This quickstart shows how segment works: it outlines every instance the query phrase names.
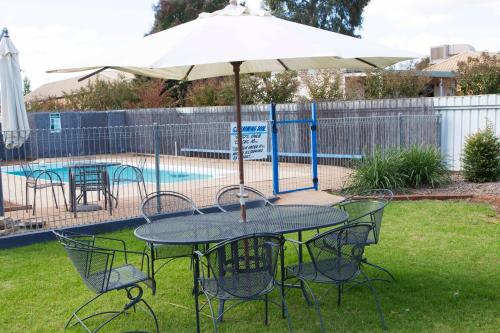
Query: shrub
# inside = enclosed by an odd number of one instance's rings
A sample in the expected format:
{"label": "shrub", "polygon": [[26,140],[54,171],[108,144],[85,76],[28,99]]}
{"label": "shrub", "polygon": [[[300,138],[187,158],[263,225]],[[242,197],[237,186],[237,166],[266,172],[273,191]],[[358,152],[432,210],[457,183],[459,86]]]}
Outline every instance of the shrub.
{"label": "shrub", "polygon": [[302,73],[300,77],[305,86],[310,99],[316,101],[330,101],[343,99],[343,93],[341,87],[341,74],[342,73],[330,70],[318,70],[313,73]]}
{"label": "shrub", "polygon": [[424,186],[438,187],[450,182],[449,171],[445,161],[439,150],[435,146],[429,145],[412,145],[409,149],[401,151],[401,157],[400,172],[407,177],[405,177],[407,186],[413,188],[418,188]]}
{"label": "shrub", "polygon": [[416,188],[424,186],[428,186],[437,187],[445,184],[450,181],[449,172],[446,164],[440,152],[436,147],[429,145],[415,145],[407,149],[401,150],[397,149],[393,149],[383,152],[378,148],[372,156],[366,158],[359,162],[346,187],[347,192],[354,193],[376,188],[389,189],[398,192],[404,191],[408,188]]}
{"label": "shrub", "polygon": [[467,137],[465,144],[462,161],[463,163],[463,172],[465,179],[474,182],[480,182],[497,181],[500,177],[500,139],[496,137],[493,131],[492,125],[488,123],[485,129]]}
{"label": "shrub", "polygon": [[385,153],[378,149],[377,149],[372,156],[365,158],[358,163],[354,173],[350,178],[347,184],[346,191],[352,193],[361,192],[370,189],[389,189],[395,191],[404,191],[406,184],[406,176],[400,173],[402,161],[400,150],[391,150]]}

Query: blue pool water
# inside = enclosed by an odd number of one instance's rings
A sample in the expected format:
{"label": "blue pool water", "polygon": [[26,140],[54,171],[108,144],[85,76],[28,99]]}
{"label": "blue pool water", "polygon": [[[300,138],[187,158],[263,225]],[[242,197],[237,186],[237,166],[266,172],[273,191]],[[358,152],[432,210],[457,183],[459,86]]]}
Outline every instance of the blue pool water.
{"label": "blue pool water", "polygon": [[[212,178],[211,174],[191,173],[167,170],[160,170],[160,177],[161,183],[170,183],[184,181],[200,180]],[[63,182],[68,182],[69,172],[69,167],[52,165],[46,164],[48,165],[41,165],[33,166],[34,169],[40,169],[53,171],[59,175]],[[144,180],[148,183],[155,183],[156,174],[154,169],[145,168],[143,171]],[[20,176],[24,176],[23,171],[18,167],[11,169],[7,169],[6,173]],[[120,178],[135,179],[135,175],[133,171],[129,169],[128,171],[122,172]],[[114,171],[120,166],[112,166],[107,168],[108,173],[112,178]],[[48,175],[42,175],[40,179],[48,179]]]}

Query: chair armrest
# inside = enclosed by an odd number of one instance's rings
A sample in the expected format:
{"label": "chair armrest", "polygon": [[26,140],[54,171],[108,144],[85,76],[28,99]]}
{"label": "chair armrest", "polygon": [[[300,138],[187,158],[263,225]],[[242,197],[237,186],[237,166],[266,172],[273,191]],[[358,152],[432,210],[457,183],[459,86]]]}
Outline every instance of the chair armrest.
{"label": "chair armrest", "polygon": [[303,241],[299,241],[294,239],[286,238],[285,237],[285,242],[290,242],[294,244],[295,245],[303,245],[306,243]]}
{"label": "chair armrest", "polygon": [[[124,258],[126,265],[128,262],[127,253],[131,252],[132,251],[127,251],[126,244],[124,240],[109,237],[101,236],[93,236],[95,240],[102,240],[111,241],[117,243],[118,243],[122,246],[119,249],[112,246],[112,247],[107,246],[107,244],[103,246],[102,247],[119,252],[124,254]],[[99,247],[103,244],[95,244],[95,246]]]}
{"label": "chair armrest", "polygon": [[[150,269],[150,263],[149,256],[146,251],[141,251],[143,252],[138,251],[126,250],[122,250],[114,249],[113,251],[116,253],[124,253],[125,258],[127,258],[127,255],[136,255],[141,256],[141,271],[143,266],[144,260],[146,257],[147,269],[148,276],[151,276]],[[127,260],[124,262],[127,263]]]}
{"label": "chair armrest", "polygon": [[198,259],[202,259],[200,258],[204,257],[204,254],[201,252],[197,250],[193,252],[194,255],[198,257]]}

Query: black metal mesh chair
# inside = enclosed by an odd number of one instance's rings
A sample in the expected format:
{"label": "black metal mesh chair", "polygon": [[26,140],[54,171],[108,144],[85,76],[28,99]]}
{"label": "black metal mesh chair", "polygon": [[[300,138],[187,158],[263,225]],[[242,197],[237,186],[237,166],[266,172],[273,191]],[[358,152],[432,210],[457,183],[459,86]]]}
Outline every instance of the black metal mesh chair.
{"label": "black metal mesh chair", "polygon": [[[393,198],[393,194],[391,190],[376,189],[374,190],[370,190],[347,198],[338,204],[338,207],[344,210],[349,214],[349,218],[346,224],[368,223],[373,226],[372,230],[369,235],[367,241],[367,245],[378,244],[379,240],[383,217],[384,210],[387,205]],[[391,272],[380,266],[368,262],[366,258],[363,258],[363,263],[388,274],[393,281],[395,279]]]}
{"label": "black metal mesh chair", "polygon": [[[116,199],[116,208],[118,205],[118,200],[119,196],[120,184],[136,183],[141,200],[147,196],[147,191],[144,178],[144,169],[146,161],[146,158],[142,158],[137,166],[128,164],[123,164],[117,167],[113,173],[112,178],[112,186],[114,195]],[[116,193],[114,192],[116,187]]]}
{"label": "black metal mesh chair", "polygon": [[[240,189],[239,185],[232,185],[221,188],[216,195],[216,200],[217,206],[221,211],[225,212],[232,211],[236,211],[240,209]],[[245,194],[245,198],[247,207],[261,207],[269,205],[272,205],[272,203],[266,199],[265,195],[259,191],[251,187],[244,186]]]}
{"label": "black metal mesh chair", "polygon": [[51,188],[54,202],[56,209],[58,209],[58,205],[56,196],[55,191],[55,187],[60,187],[62,193],[65,206],[66,210],[68,210],[64,187],[64,184],[59,174],[55,172],[50,170],[40,169],[34,169],[30,164],[26,164],[22,163],[21,167],[26,179],[25,184],[25,189],[26,211],[28,210],[29,204],[29,189],[33,189],[33,195],[32,214],[35,215],[36,199],[37,190],[43,190],[41,189]]}
{"label": "black metal mesh chair", "polygon": [[[144,200],[141,207],[142,213],[147,223],[152,223],[168,215],[173,216],[186,216],[203,213],[197,209],[193,201],[189,198],[181,193],[170,191],[161,191],[149,194]],[[151,263],[153,280],[156,273],[167,264],[171,261],[177,258],[187,257],[192,258],[194,248],[190,245],[163,245],[150,243],[148,244],[151,251]],[[154,261],[159,260],[166,260],[158,269],[154,269]]]}
{"label": "black metal mesh chair", "polygon": [[[361,269],[361,261],[368,236],[372,228],[372,224],[356,224],[344,226],[321,233],[304,242],[300,242],[295,240],[287,240],[297,245],[305,245],[308,250],[310,261],[298,263],[299,264],[287,267],[287,279],[291,279],[295,278],[302,282],[311,295],[320,321],[321,332],[325,331],[317,297],[316,297],[308,283],[311,282],[327,284],[331,284],[338,287],[338,305],[340,305],[344,284],[352,283],[355,285],[365,285],[372,291],[383,328],[386,329],[386,327],[378,296],[369,279]],[[358,277],[362,277],[361,281]]]}
{"label": "black metal mesh chair", "polygon": [[[282,236],[274,234],[257,234],[249,236],[239,237],[222,242],[209,249],[204,253],[195,251],[197,258],[201,263],[201,275],[199,279],[201,290],[206,297],[211,314],[215,332],[218,332],[218,322],[229,309],[244,302],[258,300],[265,302],[265,324],[268,325],[268,302],[283,307],[283,313],[287,318],[289,327],[291,331],[291,322],[287,312],[285,300],[283,296],[283,291],[281,287],[281,304],[274,302],[267,297],[277,284],[276,277],[277,267],[279,260],[283,266],[282,250],[283,240]],[[237,301],[231,306],[226,308],[223,312],[216,315],[213,305],[213,300],[226,301]]]}
{"label": "black metal mesh chair", "polygon": [[[143,290],[140,284],[143,283],[150,287],[153,285],[149,272],[149,261],[146,253],[126,250],[126,244],[122,240],[104,237],[100,237],[66,232],[54,231],[54,235],[64,247],[72,263],[89,289],[97,294],[72,313],[66,324],[65,328],[79,324],[88,332],[96,332],[112,321],[132,308],[134,312],[137,304],[142,303],[153,318],[154,322],[155,332],[159,331],[157,318],[149,304],[142,298]],[[124,290],[128,299],[128,303],[121,310],[98,312],[82,317],[79,315],[86,307],[105,294],[116,290]],[[143,263],[146,256],[147,272],[138,269],[133,265],[128,263],[129,255],[140,255]],[[105,317],[92,331],[88,326],[86,321],[97,317]],[[119,248],[99,245],[104,242],[116,244]],[[118,265],[119,259],[123,254],[123,264]]]}

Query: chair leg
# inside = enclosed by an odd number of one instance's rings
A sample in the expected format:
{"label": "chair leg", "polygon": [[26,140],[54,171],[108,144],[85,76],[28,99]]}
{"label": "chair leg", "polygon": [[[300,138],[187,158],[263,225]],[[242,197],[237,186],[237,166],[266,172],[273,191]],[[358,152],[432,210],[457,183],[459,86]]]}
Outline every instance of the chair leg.
{"label": "chair leg", "polygon": [[[88,305],[103,295],[105,294],[103,293],[99,294],[98,294],[88,301],[81,306],[75,311],[74,311],[70,317],[67,321],[64,329],[66,330],[69,326],[72,321],[72,319],[76,317],[77,319],[77,314]],[[76,325],[78,323],[77,321]]]}
{"label": "chair leg", "polygon": [[26,184],[25,189],[25,196],[26,202],[25,211],[28,212],[29,204],[29,188]]}
{"label": "chair leg", "polygon": [[225,302],[226,301],[222,299],[219,301],[218,314],[217,320],[220,322],[224,321],[223,320],[223,317]]}
{"label": "chair leg", "polygon": [[142,183],[144,192],[144,198],[147,197],[148,193],[147,194],[147,190],[144,179],[142,179]]}
{"label": "chair leg", "polygon": [[[364,264],[372,267],[376,269],[384,272],[388,275],[389,275],[392,280],[392,281],[396,281],[396,280],[392,273],[388,270],[380,266],[374,264],[367,261],[367,259],[365,259],[361,262]],[[388,282],[390,282],[389,280]]]}
{"label": "chair leg", "polygon": [[36,198],[36,188],[34,188],[33,202],[32,213],[34,216],[35,214]]}
{"label": "chair leg", "polygon": [[291,318],[289,314],[287,305],[284,294],[280,293],[282,306],[283,311],[285,316],[287,320],[288,330],[289,332],[293,332],[293,326],[292,328]]}
{"label": "chair leg", "polygon": [[51,186],[52,193],[54,201],[54,203],[57,210],[59,208],[57,202],[57,200],[55,192],[54,186]]}
{"label": "chair leg", "polygon": [[150,306],[145,300],[141,299],[141,300],[147,308],[152,316],[155,322],[156,333],[160,332],[159,331],[159,326],[158,322],[157,317],[154,312]]}
{"label": "chair leg", "polygon": [[265,309],[265,325],[267,326],[269,324],[268,317],[268,307],[269,303],[268,300],[268,296],[267,293],[264,297]]}
{"label": "chair leg", "polygon": [[338,284],[337,286],[338,290],[338,306],[342,305],[341,304],[343,291],[343,286],[342,284]]}
{"label": "chair leg", "polygon": [[[212,301],[208,295],[204,292],[205,297],[209,306],[209,310],[210,310],[212,321],[215,333],[218,333],[218,322],[220,319],[220,318],[216,316],[214,310],[213,306]],[[222,302],[225,300],[219,300]],[[195,297],[197,297],[196,295]]]}
{"label": "chair leg", "polygon": [[61,189],[62,193],[65,206],[67,212],[69,210],[68,207],[68,206],[65,194],[64,186],[62,185],[61,184]]}
{"label": "chair leg", "polygon": [[310,287],[304,280],[303,283],[303,284],[311,296],[313,300],[313,303],[315,307],[316,312],[320,322],[320,331],[323,333],[325,332],[324,324],[320,309],[319,303],[318,300]]}
{"label": "chair leg", "polygon": [[[119,182],[118,185],[116,187],[117,191],[116,189],[116,194],[115,198],[116,198],[115,208],[119,207],[118,206],[119,193],[120,188],[119,184],[120,186]],[[114,185],[115,183],[113,182],[113,186],[116,186]]]}
{"label": "chair leg", "polygon": [[381,307],[379,298],[375,288],[373,286],[370,281],[370,280],[362,270],[361,272],[362,274],[365,279],[366,280],[364,284],[370,289],[373,295],[376,304],[376,308],[380,318],[382,327],[385,332],[387,330],[387,328],[384,317]]}

